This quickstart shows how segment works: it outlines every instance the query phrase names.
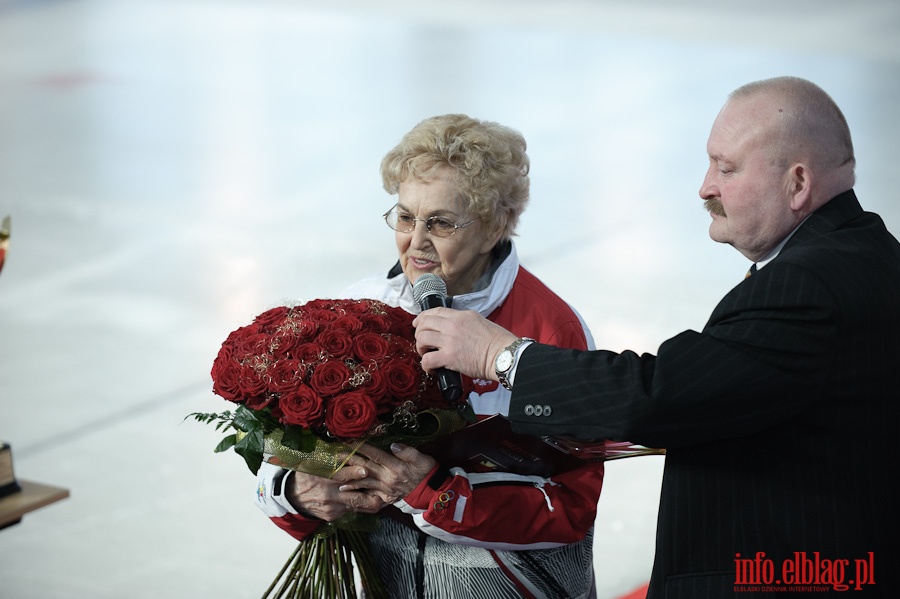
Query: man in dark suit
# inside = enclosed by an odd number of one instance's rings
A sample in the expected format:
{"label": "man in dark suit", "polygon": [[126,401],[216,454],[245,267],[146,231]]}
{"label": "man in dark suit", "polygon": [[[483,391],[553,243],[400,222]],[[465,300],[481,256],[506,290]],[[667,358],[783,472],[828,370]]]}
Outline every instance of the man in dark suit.
{"label": "man in dark suit", "polygon": [[732,94],[715,121],[708,141],[709,169],[699,192],[711,214],[710,237],[731,245],[755,263],[749,275],[720,301],[702,332],[687,331],[661,344],[658,355],[564,350],[522,340],[473,314],[440,308],[421,314],[415,322],[425,368],[446,367],[476,377],[497,379],[513,388],[509,416],[516,431],[542,435],[570,434],[585,438],[626,440],[667,449],[657,530],[657,548],[649,594],[651,599],[753,597],[784,592],[846,592],[852,597],[900,597],[895,437],[900,418],[900,246],[877,215],[862,210],[853,191],[855,159],[847,122],[830,97],[816,85],[794,77],[749,83]]}

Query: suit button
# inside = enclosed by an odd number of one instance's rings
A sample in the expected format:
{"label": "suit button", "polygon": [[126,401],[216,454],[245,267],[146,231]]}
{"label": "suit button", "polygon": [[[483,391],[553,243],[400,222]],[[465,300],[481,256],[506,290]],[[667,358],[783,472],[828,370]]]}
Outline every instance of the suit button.
{"label": "suit button", "polygon": [[533,405],[529,404],[524,407],[524,412],[526,416],[530,416],[534,414],[535,412],[535,408]]}
{"label": "suit button", "polygon": [[552,412],[552,407],[548,405],[544,405],[546,406],[543,406],[543,415],[546,416],[550,416]]}
{"label": "suit button", "polygon": [[538,406],[534,406],[534,414],[535,416],[539,416],[543,415],[544,410],[543,406],[537,405]]}

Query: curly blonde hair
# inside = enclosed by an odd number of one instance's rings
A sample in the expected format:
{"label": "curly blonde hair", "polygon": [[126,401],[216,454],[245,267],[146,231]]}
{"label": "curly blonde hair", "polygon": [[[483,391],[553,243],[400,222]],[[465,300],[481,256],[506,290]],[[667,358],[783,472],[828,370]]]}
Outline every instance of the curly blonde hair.
{"label": "curly blonde hair", "polygon": [[420,122],[402,138],[398,145],[386,154],[381,163],[381,172],[384,189],[392,195],[398,193],[400,184],[411,176],[420,181],[430,181],[446,168],[451,172],[461,197],[467,202],[468,212],[493,231],[502,230],[501,240],[507,240],[514,235],[519,218],[526,206],[529,198],[529,160],[524,137],[516,131],[494,122],[478,120],[463,114],[449,114],[429,118]]}

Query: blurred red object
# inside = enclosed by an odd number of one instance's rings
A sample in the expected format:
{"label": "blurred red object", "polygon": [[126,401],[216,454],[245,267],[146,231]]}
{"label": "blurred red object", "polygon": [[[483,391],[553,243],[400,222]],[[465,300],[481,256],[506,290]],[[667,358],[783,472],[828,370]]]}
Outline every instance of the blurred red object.
{"label": "blurred red object", "polygon": [[10,216],[5,216],[0,223],[0,270],[1,272],[5,259],[6,253],[8,246],[11,228],[11,220]]}

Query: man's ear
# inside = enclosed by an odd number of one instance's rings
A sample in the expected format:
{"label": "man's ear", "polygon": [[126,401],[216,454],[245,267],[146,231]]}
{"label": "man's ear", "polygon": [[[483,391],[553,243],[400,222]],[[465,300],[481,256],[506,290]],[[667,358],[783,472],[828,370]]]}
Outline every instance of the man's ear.
{"label": "man's ear", "polygon": [[802,163],[795,163],[790,168],[787,175],[786,188],[787,194],[790,200],[790,206],[793,211],[798,212],[812,212],[812,189],[813,177],[812,172],[806,164]]}

